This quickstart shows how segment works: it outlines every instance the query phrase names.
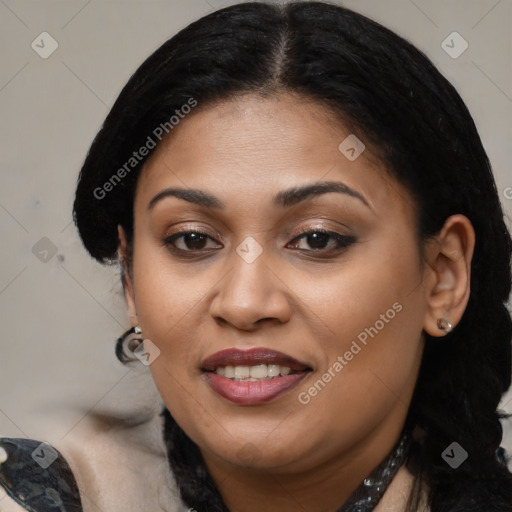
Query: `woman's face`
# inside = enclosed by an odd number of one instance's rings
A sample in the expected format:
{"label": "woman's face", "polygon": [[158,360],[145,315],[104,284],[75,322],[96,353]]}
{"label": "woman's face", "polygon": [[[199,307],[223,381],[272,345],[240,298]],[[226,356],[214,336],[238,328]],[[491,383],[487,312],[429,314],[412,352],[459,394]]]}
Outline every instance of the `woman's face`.
{"label": "woman's face", "polygon": [[161,350],[150,366],[156,386],[173,417],[200,448],[206,460],[276,471],[303,471],[352,452],[381,459],[401,430],[417,377],[423,346],[422,329],[427,308],[423,283],[426,271],[421,263],[416,232],[414,205],[408,192],[385,172],[368,148],[359,155],[353,139],[348,129],[328,116],[321,106],[287,94],[268,99],[251,95],[196,111],[181,121],[146,164],[138,182],[134,208],[133,292],[127,292],[144,336]]}

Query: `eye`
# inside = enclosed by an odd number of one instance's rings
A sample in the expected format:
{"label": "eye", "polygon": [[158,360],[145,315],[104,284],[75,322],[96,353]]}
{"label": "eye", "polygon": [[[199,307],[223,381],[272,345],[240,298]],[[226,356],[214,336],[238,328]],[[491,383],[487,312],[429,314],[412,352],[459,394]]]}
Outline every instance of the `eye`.
{"label": "eye", "polygon": [[[202,251],[206,252],[213,247],[207,247],[209,241],[216,242],[215,240],[206,233],[198,230],[182,230],[184,231],[179,231],[167,237],[163,240],[163,244],[168,247],[171,252],[180,253],[193,253]],[[220,248],[223,246],[215,245],[213,249]]]}
{"label": "eye", "polygon": [[[193,255],[201,252],[205,253],[223,247],[216,240],[206,233],[198,230],[181,230],[167,237],[163,240],[163,245],[167,246],[170,251],[176,254],[181,255],[188,254]],[[337,252],[342,250],[355,242],[356,238],[320,228],[316,228],[303,232],[290,243],[296,246],[303,242],[313,248],[311,250],[306,247],[294,247],[298,250],[308,252]],[[208,242],[214,242],[213,246],[208,247]]]}
{"label": "eye", "polygon": [[[318,228],[302,232],[300,236],[296,237],[292,242],[299,242],[303,241],[313,249],[309,249],[304,247],[296,247],[297,249],[309,252],[333,252],[340,251],[352,244],[357,240],[354,236],[343,235],[339,233],[325,230],[326,229]],[[331,246],[329,249],[329,242],[331,242]]]}

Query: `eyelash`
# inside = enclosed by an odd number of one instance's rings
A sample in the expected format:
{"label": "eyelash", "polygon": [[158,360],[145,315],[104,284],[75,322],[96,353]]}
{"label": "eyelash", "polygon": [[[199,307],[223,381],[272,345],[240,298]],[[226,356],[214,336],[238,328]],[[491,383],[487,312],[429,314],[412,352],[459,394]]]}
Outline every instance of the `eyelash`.
{"label": "eyelash", "polygon": [[[337,242],[337,247],[331,250],[325,249],[314,249],[310,250],[304,249],[297,249],[306,253],[321,253],[340,252],[356,242],[356,238],[353,236],[342,235],[336,232],[326,230],[322,228],[310,228],[300,232],[291,242],[295,242],[307,237],[308,235],[317,234],[328,235]],[[203,231],[192,229],[179,231],[167,237],[163,240],[163,244],[172,252],[180,255],[189,254],[193,255],[202,252],[207,252],[204,250],[190,250],[178,249],[173,245],[176,240],[190,234],[195,234],[205,236],[211,240],[213,240],[213,238]]]}

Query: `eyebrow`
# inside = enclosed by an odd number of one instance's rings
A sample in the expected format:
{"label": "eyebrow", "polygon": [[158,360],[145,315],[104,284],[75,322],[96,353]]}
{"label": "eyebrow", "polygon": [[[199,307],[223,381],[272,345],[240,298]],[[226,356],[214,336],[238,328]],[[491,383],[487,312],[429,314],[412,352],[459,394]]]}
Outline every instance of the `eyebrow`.
{"label": "eyebrow", "polygon": [[[373,210],[364,196],[360,193],[341,182],[329,181],[325,181],[301,186],[297,186],[283,190],[273,196],[272,202],[275,206],[284,207],[288,207],[293,206],[309,198],[318,196],[329,193],[341,193],[360,200],[364,205]],[[225,209],[225,204],[218,198],[208,193],[197,189],[171,188],[166,188],[153,197],[147,206],[149,211],[160,201],[168,197],[175,197],[209,209]]]}

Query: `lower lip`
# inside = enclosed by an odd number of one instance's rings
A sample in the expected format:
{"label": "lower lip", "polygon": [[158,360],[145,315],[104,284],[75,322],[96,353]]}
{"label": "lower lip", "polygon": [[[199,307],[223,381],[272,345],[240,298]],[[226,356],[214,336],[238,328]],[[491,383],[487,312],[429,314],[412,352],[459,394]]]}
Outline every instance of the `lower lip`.
{"label": "lower lip", "polygon": [[258,381],[235,381],[213,372],[205,372],[207,381],[213,390],[222,397],[238,405],[257,405],[266,403],[280,396],[295,386],[307,376],[308,372],[301,372],[294,374]]}

